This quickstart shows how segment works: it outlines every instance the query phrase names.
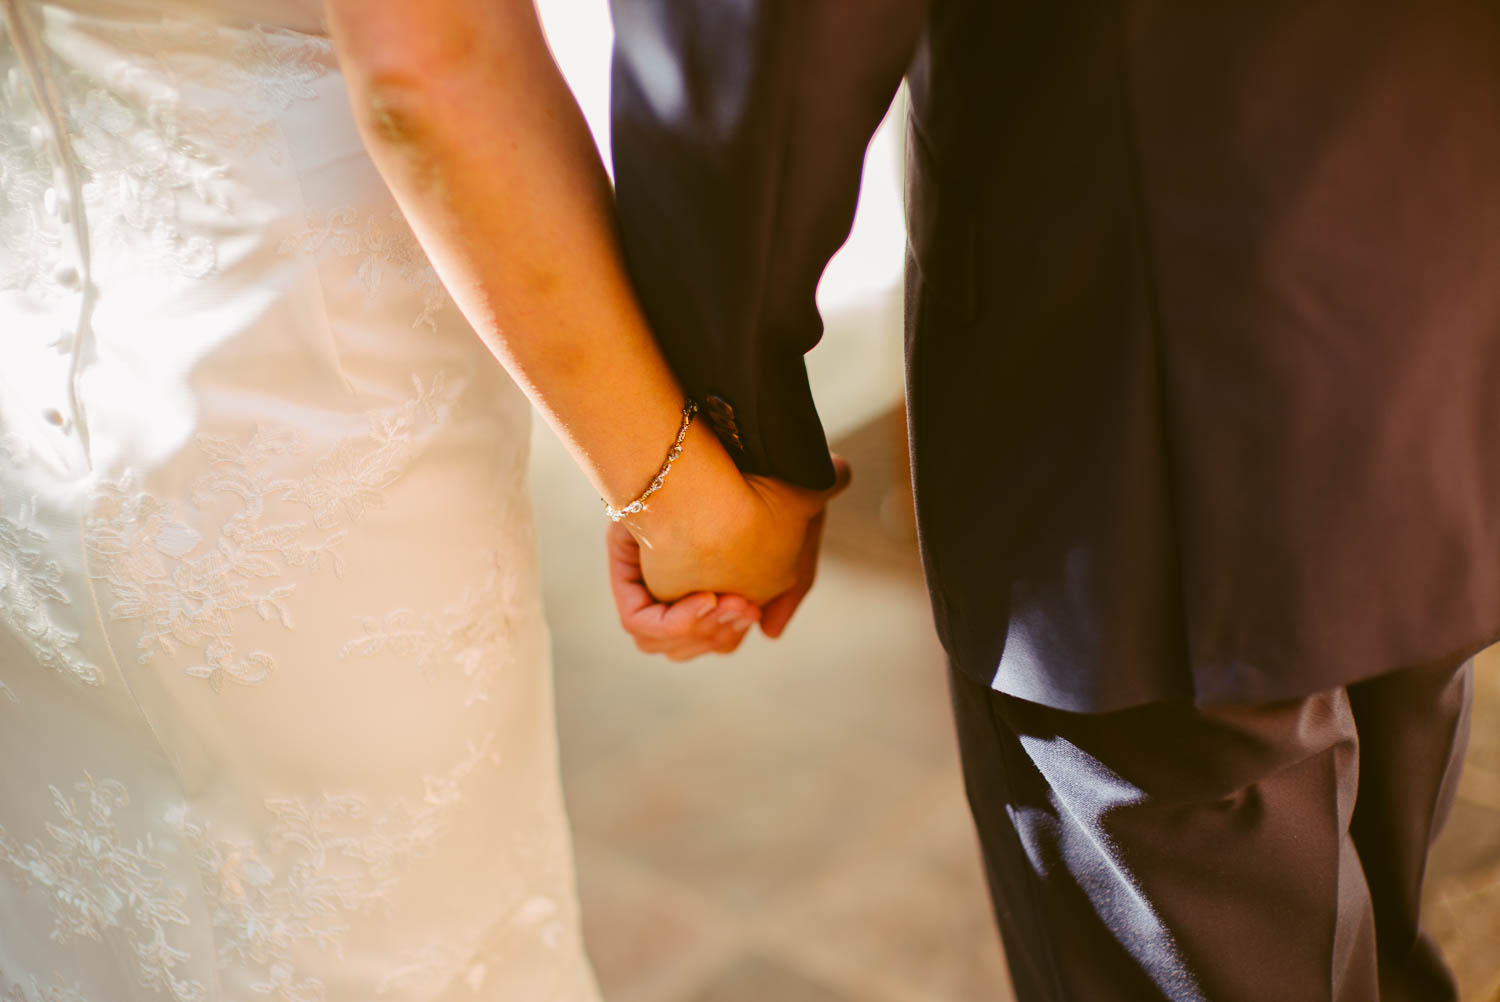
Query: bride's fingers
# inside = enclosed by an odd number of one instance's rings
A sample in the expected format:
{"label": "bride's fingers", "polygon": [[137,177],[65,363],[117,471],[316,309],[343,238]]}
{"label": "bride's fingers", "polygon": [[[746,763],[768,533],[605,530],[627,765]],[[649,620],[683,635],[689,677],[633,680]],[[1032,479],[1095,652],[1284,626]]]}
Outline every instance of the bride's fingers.
{"label": "bride's fingers", "polygon": [[797,583],[791,590],[767,604],[761,622],[762,631],[770,638],[779,638],[802,601],[813,586],[816,576],[822,536],[826,520],[826,511],[818,514],[809,524],[807,536],[798,558]]}

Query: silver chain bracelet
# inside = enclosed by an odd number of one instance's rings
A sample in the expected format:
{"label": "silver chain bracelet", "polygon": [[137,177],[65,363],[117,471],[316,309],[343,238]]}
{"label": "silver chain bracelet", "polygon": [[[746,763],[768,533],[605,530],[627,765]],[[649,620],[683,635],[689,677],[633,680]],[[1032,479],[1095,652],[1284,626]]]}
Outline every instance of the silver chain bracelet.
{"label": "silver chain bracelet", "polygon": [[660,470],[645,490],[638,498],[622,508],[614,508],[605,500],[605,513],[613,522],[619,522],[627,516],[645,510],[647,499],[660,490],[674,462],[681,456],[686,435],[694,417],[698,411],[698,404],[691,398],[687,398],[682,411],[682,422],[676,438]]}

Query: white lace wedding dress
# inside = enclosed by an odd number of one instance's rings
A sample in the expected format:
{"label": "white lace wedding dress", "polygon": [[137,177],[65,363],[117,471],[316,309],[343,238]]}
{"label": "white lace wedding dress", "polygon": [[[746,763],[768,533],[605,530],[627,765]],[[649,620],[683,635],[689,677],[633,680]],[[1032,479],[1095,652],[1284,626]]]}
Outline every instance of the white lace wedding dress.
{"label": "white lace wedding dress", "polygon": [[0,0],[0,588],[0,999],[4,1002],[439,1002],[588,1002],[598,997],[580,942],[570,847],[557,774],[549,659],[525,482],[529,407],[451,305],[361,147],[315,0]]}

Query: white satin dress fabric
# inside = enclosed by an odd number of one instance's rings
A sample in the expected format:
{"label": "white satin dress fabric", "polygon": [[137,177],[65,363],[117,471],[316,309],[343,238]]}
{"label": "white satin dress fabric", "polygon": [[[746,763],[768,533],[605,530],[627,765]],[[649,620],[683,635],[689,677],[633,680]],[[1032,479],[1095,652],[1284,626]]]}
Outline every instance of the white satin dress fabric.
{"label": "white satin dress fabric", "polygon": [[549,655],[525,481],[529,406],[451,304],[362,148],[317,4],[303,0],[0,0],[0,595],[0,999],[4,1002],[593,1002],[598,996],[580,939],[570,841],[558,782]]}

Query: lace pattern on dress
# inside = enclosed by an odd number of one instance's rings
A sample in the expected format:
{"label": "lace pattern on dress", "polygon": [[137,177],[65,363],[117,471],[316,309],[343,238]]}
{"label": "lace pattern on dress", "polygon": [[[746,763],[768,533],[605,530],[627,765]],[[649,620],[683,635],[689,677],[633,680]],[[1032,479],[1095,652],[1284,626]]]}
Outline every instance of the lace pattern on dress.
{"label": "lace pattern on dress", "polygon": [[[0,494],[0,624],[14,634],[43,667],[64,674],[85,685],[98,686],[103,684],[103,674],[77,649],[79,635],[59,622],[53,607],[71,604],[63,585],[63,571],[56,561],[46,559],[48,541],[44,535],[32,527],[35,521],[35,503],[28,500],[13,517],[4,513],[4,496]],[[16,695],[0,679],[0,697],[15,702]]]}
{"label": "lace pattern on dress", "polygon": [[[398,800],[377,812],[365,797],[336,793],[266,799],[264,806],[271,819],[262,849],[248,841],[222,838],[184,804],[167,811],[167,823],[193,861],[208,905],[221,966],[252,971],[251,989],[278,1002],[325,1002],[324,983],[297,971],[293,949],[307,944],[323,951],[339,951],[351,915],[385,911],[410,862],[431,855],[452,825],[476,774],[502,765],[494,733],[470,743],[463,757],[445,773],[424,777],[420,800]],[[203,1002],[204,985],[179,974],[190,955],[173,943],[188,926],[185,888],[168,885],[166,859],[180,850],[159,845],[152,836],[129,843],[114,820],[130,802],[124,784],[85,775],[72,798],[51,787],[57,819],[46,824],[47,839],[20,845],[0,825],[0,860],[22,884],[47,890],[54,920],[53,939],[102,939],[107,932],[124,936],[135,951],[139,983],[178,1002]],[[563,928],[544,928],[561,909],[553,899],[532,893],[513,912],[511,922],[523,930],[543,926],[543,941],[555,943]],[[394,985],[423,973],[408,960],[398,960],[381,984]],[[48,1002],[54,997],[33,988],[33,998]],[[10,994],[30,1002],[23,989],[16,985]]]}
{"label": "lace pattern on dress", "polygon": [[[241,652],[233,639],[237,620],[247,612],[291,630],[295,625],[291,602],[299,584],[288,576],[293,569],[315,574],[326,562],[337,576],[343,573],[341,546],[348,529],[415,458],[427,437],[443,424],[457,397],[438,376],[427,382],[414,378],[415,396],[404,403],[370,412],[367,432],[346,436],[299,477],[278,478],[274,460],[306,451],[305,437],[298,431],[258,428],[247,443],[201,435],[197,441],[211,467],[194,485],[194,505],[204,508],[223,495],[239,505],[206,544],[186,510],[138,489],[130,479],[102,486],[84,533],[95,577],[108,583],[113,597],[110,619],[140,621],[139,662],[174,653],[179,646],[202,651],[202,663],[188,667],[187,674],[206,679],[217,692],[226,680],[248,685],[265,681],[275,671],[275,657],[267,651]],[[302,518],[272,516],[277,502],[289,502],[308,512]]]}
{"label": "lace pattern on dress", "polygon": [[218,217],[235,209],[228,166],[263,145],[278,160],[277,116],[297,101],[315,99],[314,81],[331,71],[333,60],[329,40],[258,28],[230,30],[189,23],[171,23],[149,27],[97,29],[121,53],[117,63],[103,71],[67,74],[75,99],[70,105],[74,149],[88,176],[83,195],[100,254],[115,262],[170,269],[186,277],[204,277],[218,265],[213,240],[201,234],[186,234],[179,223],[186,209]]}
{"label": "lace pattern on dress", "polygon": [[130,803],[125,786],[114,780],[95,780],[85,772],[83,780],[74,785],[75,798],[51,786],[56,818],[45,825],[47,839],[19,845],[0,827],[0,860],[24,886],[37,886],[47,891],[54,921],[51,937],[59,941],[77,938],[101,940],[107,932],[119,931],[131,945],[140,985],[167,995],[174,1002],[202,1002],[205,996],[203,984],[180,976],[178,971],[189,955],[169,942],[171,929],[188,927],[183,888],[166,886],[166,869],[152,835],[131,842],[119,831],[115,815]]}
{"label": "lace pattern on dress", "polygon": [[402,280],[419,290],[422,296],[422,309],[412,322],[412,327],[437,332],[436,316],[446,301],[446,293],[437,275],[400,211],[362,214],[354,208],[342,207],[328,213],[308,212],[301,229],[280,242],[276,250],[281,255],[306,254],[315,257],[360,258],[356,279],[370,301],[374,302],[381,290],[386,270],[393,269]]}
{"label": "lace pattern on dress", "polygon": [[[535,957],[539,949],[549,952],[559,950],[568,934],[568,920],[557,900],[542,894],[529,893],[523,888],[513,888],[506,920],[483,933],[458,942],[429,943],[400,955],[393,969],[376,984],[376,993],[382,995],[401,988],[463,983],[474,993],[480,993],[492,969],[501,965],[503,957]],[[543,997],[550,999],[556,997],[550,993]]]}
{"label": "lace pattern on dress", "polygon": [[4,994],[0,996],[0,1002],[88,1002],[79,986],[74,982],[65,981],[61,973],[53,972],[53,981],[45,987],[34,976],[27,979],[25,983],[9,978],[4,971],[0,969],[0,986],[5,988]]}
{"label": "lace pattern on dress", "polygon": [[[169,81],[176,97],[192,89],[194,101],[173,103],[169,117],[157,116],[172,126],[172,132],[201,147],[206,139],[217,149],[246,153],[266,145],[276,135],[276,117],[298,102],[317,99],[316,82],[331,72],[336,64],[332,43],[326,38],[259,26],[228,30],[211,25],[187,22],[168,22],[165,26],[133,30],[130,37],[121,39],[122,48],[134,53],[153,53],[151,64],[159,76]],[[267,147],[273,161],[280,161],[280,148],[274,145]],[[232,40],[228,46],[223,45],[226,35]]]}
{"label": "lace pattern on dress", "polygon": [[[196,279],[217,269],[217,254],[211,236],[186,232],[180,222],[187,214],[217,219],[234,210],[230,164],[263,147],[274,162],[280,158],[277,117],[295,102],[317,98],[316,81],[333,70],[335,62],[328,39],[260,28],[227,29],[182,21],[146,26],[92,25],[77,28],[92,42],[86,70],[70,65],[65,54],[49,52],[48,73],[63,103],[70,152],[82,169],[84,208],[93,247],[101,260],[138,273],[164,271]],[[26,115],[12,113],[13,96],[0,100],[0,202],[0,289],[28,289],[54,297],[66,292],[53,278],[63,247],[58,231],[45,217],[43,197],[51,181],[51,166],[43,151],[24,134]]]}
{"label": "lace pattern on dress", "polygon": [[435,612],[420,612],[407,608],[394,610],[381,617],[362,617],[359,621],[361,633],[343,646],[340,658],[390,655],[413,660],[418,671],[427,679],[437,679],[445,668],[457,667],[468,681],[465,707],[488,700],[492,682],[515,664],[513,611],[519,604],[516,581],[504,571],[499,553],[490,554],[492,567],[482,587],[466,590],[457,601]]}
{"label": "lace pattern on dress", "polygon": [[272,798],[264,805],[273,818],[263,853],[250,843],[219,838],[208,823],[192,819],[184,808],[168,817],[192,854],[209,901],[221,965],[241,965],[260,974],[252,989],[279,1002],[324,1002],[324,983],[297,971],[292,950],[301,944],[337,952],[351,914],[384,910],[410,861],[431,854],[451,824],[471,778],[483,767],[501,765],[494,734],[470,745],[466,755],[444,775],[426,777],[420,802],[399,801],[376,814],[364,797],[326,793],[310,798]]}
{"label": "lace pattern on dress", "polygon": [[[52,277],[63,247],[59,231],[45,216],[44,195],[51,182],[50,166],[42,152],[31,142],[26,123],[33,120],[32,109],[20,107],[11,86],[0,86],[0,290],[22,290],[44,298],[60,295],[62,290]],[[0,49],[0,78],[7,69],[16,70]]]}

